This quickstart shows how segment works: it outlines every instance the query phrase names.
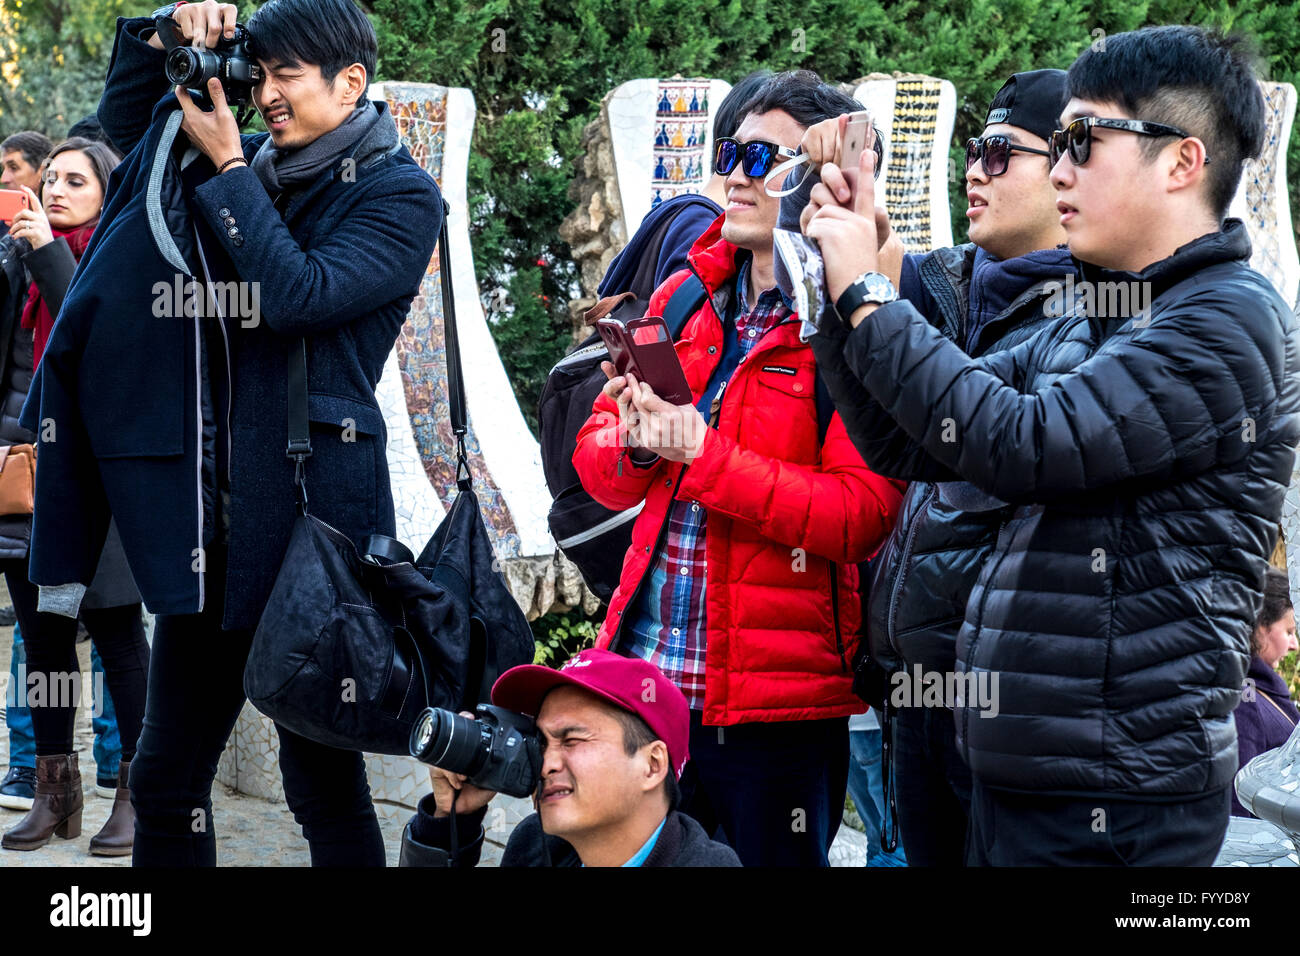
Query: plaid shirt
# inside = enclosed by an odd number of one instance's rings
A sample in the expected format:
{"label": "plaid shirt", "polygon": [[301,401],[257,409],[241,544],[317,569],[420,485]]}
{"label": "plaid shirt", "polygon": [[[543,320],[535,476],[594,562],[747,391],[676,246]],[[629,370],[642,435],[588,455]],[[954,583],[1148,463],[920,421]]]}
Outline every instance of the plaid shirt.
{"label": "plaid shirt", "polygon": [[[653,558],[635,608],[628,609],[621,651],[652,662],[681,689],[691,710],[703,710],[705,687],[706,614],[706,509],[697,502],[677,500],[670,509],[664,546]],[[792,314],[789,304],[775,287],[762,293],[752,310],[746,300],[750,260],[746,260],[738,272],[735,326],[739,349],[734,361],[749,353],[763,335]],[[712,404],[735,369],[719,367],[698,406],[707,420]]]}

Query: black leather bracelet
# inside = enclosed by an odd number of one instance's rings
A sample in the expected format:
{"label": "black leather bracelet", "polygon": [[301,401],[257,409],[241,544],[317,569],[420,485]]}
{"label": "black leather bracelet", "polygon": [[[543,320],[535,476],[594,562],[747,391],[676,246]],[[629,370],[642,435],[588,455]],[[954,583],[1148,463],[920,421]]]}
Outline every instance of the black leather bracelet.
{"label": "black leather bracelet", "polygon": [[218,167],[216,171],[216,175],[219,175],[234,163],[243,163],[247,166],[247,160],[242,156],[238,156],[227,160]]}

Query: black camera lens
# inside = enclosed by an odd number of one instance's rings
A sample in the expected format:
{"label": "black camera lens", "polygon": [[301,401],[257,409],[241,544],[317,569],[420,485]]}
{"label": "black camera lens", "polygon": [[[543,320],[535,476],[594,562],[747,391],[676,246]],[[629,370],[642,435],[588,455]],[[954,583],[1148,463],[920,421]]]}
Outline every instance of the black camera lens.
{"label": "black camera lens", "polygon": [[473,718],[463,717],[445,709],[427,708],[417,720],[412,732],[411,743],[411,754],[423,762],[450,772],[472,777],[485,766],[491,752],[489,740],[485,740],[482,723]]}
{"label": "black camera lens", "polygon": [[170,84],[198,88],[204,86],[208,80],[217,75],[221,64],[220,56],[210,51],[183,47],[177,47],[169,53],[165,62],[165,73]]}

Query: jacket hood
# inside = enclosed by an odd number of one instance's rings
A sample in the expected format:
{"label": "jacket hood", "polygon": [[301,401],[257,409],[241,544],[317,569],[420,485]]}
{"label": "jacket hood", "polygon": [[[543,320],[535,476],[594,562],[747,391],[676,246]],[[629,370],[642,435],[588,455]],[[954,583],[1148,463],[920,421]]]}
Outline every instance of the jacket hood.
{"label": "jacket hood", "polygon": [[1002,260],[982,248],[976,246],[969,290],[970,319],[973,324],[972,331],[1005,310],[1026,290],[1049,281],[1058,281],[1074,268],[1072,257],[1065,246],[1035,250],[1026,255]]}

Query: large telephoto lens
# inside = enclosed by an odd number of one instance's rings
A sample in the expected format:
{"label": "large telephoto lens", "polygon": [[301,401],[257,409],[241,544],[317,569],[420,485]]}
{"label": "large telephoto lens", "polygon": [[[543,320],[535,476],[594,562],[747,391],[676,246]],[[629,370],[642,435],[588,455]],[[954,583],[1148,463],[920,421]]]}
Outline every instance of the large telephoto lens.
{"label": "large telephoto lens", "polygon": [[209,79],[217,75],[220,68],[220,56],[210,51],[178,46],[169,53],[165,62],[165,74],[170,84],[196,88],[204,87]]}
{"label": "large telephoto lens", "polygon": [[489,755],[482,726],[478,720],[462,716],[442,708],[427,708],[416,721],[411,738],[411,753],[420,761],[447,771],[472,777],[482,769]]}

